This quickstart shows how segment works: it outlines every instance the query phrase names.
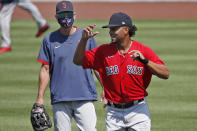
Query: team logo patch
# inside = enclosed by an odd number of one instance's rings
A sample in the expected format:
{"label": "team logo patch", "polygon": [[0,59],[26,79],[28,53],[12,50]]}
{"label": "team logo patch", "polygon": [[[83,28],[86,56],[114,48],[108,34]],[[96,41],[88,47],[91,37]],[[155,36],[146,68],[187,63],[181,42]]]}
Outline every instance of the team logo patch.
{"label": "team logo patch", "polygon": [[55,46],[56,49],[62,46]]}
{"label": "team logo patch", "polygon": [[108,56],[108,58],[112,58],[114,56]]}
{"label": "team logo patch", "polygon": [[66,8],[67,6],[65,1],[63,4],[62,2],[62,8]]}

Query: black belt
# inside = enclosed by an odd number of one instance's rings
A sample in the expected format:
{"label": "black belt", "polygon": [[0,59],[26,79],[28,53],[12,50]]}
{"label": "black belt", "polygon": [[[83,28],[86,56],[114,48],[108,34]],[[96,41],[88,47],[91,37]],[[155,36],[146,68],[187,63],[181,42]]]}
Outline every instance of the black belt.
{"label": "black belt", "polygon": [[131,107],[134,105],[135,105],[140,102],[144,100],[144,98],[141,98],[143,99],[133,101],[128,103],[115,103],[108,101],[107,105],[112,107],[119,108],[123,109]]}

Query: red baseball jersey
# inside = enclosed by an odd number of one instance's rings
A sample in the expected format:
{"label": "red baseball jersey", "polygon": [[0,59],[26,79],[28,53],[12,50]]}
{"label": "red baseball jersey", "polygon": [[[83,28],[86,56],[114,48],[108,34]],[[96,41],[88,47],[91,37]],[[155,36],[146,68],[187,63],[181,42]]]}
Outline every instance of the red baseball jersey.
{"label": "red baseball jersey", "polygon": [[[100,75],[103,86],[104,86],[105,94],[106,99],[112,102],[117,103],[127,103],[131,101],[136,100],[143,98],[148,95],[147,91],[146,90],[151,80],[152,75],[152,71],[145,65],[142,63],[137,61],[133,61],[133,58],[129,55],[133,55],[128,53],[124,55],[117,49],[116,44],[104,44],[92,50],[87,51],[85,52],[85,56],[83,60],[83,68],[91,68],[98,71]],[[136,41],[133,41],[131,46],[128,52],[132,51],[133,50],[139,50],[144,56],[146,58],[155,63],[160,64],[164,64],[159,57],[155,54],[153,50]]]}

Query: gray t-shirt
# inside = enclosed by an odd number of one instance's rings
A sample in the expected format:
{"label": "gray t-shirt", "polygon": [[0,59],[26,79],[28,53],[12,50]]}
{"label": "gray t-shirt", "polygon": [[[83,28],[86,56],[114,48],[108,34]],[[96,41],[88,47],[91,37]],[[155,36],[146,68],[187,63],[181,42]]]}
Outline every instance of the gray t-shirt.
{"label": "gray t-shirt", "polygon": [[[51,103],[53,104],[58,102],[69,101],[90,100],[97,100],[97,96],[94,79],[93,78],[92,73],[90,69],[83,69],[82,66],[78,66],[73,63],[73,59],[75,51],[76,48],[82,36],[82,29],[77,29],[75,33],[71,35],[67,36],[62,35],[59,30],[58,30],[47,35],[44,39],[40,49],[39,55],[37,60],[42,63],[50,66],[50,83],[51,99]],[[90,50],[96,47],[97,47],[96,40],[95,42],[94,38],[90,38],[87,43],[86,50]]]}

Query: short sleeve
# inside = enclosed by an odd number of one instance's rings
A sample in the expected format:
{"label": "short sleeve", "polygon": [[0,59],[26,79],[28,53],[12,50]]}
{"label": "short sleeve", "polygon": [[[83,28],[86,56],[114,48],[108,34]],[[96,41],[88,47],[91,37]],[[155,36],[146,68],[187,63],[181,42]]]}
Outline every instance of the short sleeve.
{"label": "short sleeve", "polygon": [[47,65],[50,65],[50,58],[49,60],[50,56],[49,49],[47,42],[47,41],[48,40],[44,39],[40,48],[39,54],[37,60],[37,61]]}
{"label": "short sleeve", "polygon": [[157,64],[161,64],[164,65],[164,63],[156,54],[151,48],[146,47],[145,53],[145,57],[151,61]]}
{"label": "short sleeve", "polygon": [[102,57],[102,53],[100,51],[100,47],[101,46],[97,47],[91,50],[86,51],[84,56],[83,63],[83,67],[84,69],[89,68],[96,70],[100,70],[99,69],[101,66]]}

